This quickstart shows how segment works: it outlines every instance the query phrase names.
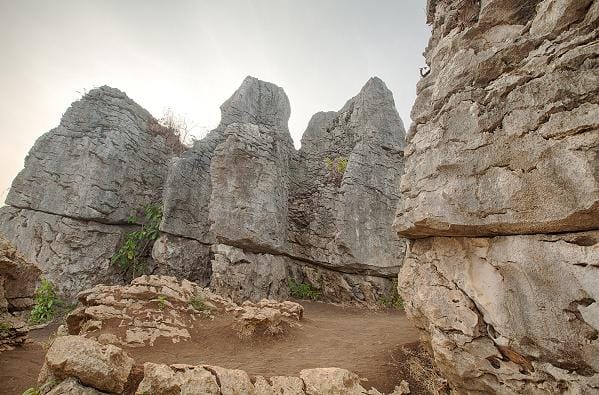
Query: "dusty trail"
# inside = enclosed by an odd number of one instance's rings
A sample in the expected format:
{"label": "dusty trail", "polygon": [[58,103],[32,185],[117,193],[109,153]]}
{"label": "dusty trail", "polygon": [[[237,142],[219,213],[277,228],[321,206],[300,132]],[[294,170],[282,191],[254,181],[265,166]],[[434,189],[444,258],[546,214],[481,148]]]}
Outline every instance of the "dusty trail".
{"label": "dusty trail", "polygon": [[[354,372],[368,380],[366,387],[373,386],[383,391],[390,391],[402,378],[393,360],[399,346],[418,341],[417,331],[410,323],[403,312],[393,311],[373,311],[352,307],[343,307],[311,302],[301,302],[305,308],[304,319],[299,327],[293,328],[281,338],[262,337],[249,340],[241,340],[231,328],[230,318],[222,317],[199,322],[193,330],[191,341],[174,344],[167,340],[158,342],[152,347],[126,348],[127,352],[140,364],[147,361],[165,363],[209,364],[246,370],[250,375],[272,376],[277,375],[297,375],[301,369],[320,367],[340,367]],[[23,390],[34,385],[45,353],[40,343],[31,343],[18,349],[0,354],[0,394],[21,394]],[[46,330],[32,332],[31,337],[40,342],[46,340],[51,331]]]}

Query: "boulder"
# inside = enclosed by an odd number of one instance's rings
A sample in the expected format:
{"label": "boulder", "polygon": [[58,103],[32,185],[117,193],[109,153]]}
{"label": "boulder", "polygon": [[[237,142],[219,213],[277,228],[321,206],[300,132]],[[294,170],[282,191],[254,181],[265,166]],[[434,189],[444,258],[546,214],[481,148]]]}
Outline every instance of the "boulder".
{"label": "boulder", "polygon": [[75,377],[83,384],[102,391],[117,393],[122,393],[126,384],[134,362],[123,350],[112,345],[102,345],[92,340],[79,336],[60,336],[55,339],[50,347],[46,356],[46,365],[53,376],[60,379]]}
{"label": "boulder", "polygon": [[347,370],[338,368],[318,368],[314,369],[305,369],[300,372],[300,378],[304,381],[306,394],[309,395],[332,394],[339,395],[359,395],[368,394],[367,390],[363,388],[360,384],[361,379],[355,374]]}
{"label": "boulder", "polygon": [[186,395],[220,395],[221,393],[217,380],[211,372],[199,366],[181,365],[166,365],[151,363],[144,363],[144,376],[136,391],[136,395],[150,394],[173,395],[185,394]]}
{"label": "boulder", "polygon": [[100,392],[93,388],[83,386],[76,379],[71,377],[63,381],[57,385],[52,388],[46,395],[101,395],[106,393]]}

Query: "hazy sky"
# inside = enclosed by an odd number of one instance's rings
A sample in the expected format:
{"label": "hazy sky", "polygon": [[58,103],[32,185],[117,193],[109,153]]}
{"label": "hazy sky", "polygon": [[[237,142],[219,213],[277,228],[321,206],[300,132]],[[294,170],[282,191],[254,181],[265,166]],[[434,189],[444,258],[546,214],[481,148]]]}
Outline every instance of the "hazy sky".
{"label": "hazy sky", "polygon": [[233,93],[247,74],[283,86],[291,102],[290,130],[297,146],[310,117],[317,111],[340,109],[345,101],[356,94],[370,76],[379,76],[393,92],[398,110],[407,128],[420,68],[424,62],[422,55],[430,32],[424,21],[424,0],[144,0],[0,0],[0,205],[35,139],[57,125],[65,109],[86,90],[103,85],[119,88],[158,118],[168,107],[197,127],[192,132],[199,134],[216,126],[220,118],[219,105]]}

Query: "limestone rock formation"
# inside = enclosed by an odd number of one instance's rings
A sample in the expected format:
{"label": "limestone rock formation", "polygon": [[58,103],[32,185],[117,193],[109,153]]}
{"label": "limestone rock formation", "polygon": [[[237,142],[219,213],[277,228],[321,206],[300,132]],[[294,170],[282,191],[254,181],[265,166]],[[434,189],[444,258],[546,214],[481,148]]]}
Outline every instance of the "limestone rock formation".
{"label": "limestone rock formation", "polygon": [[58,127],[41,137],[32,149],[7,198],[7,207],[0,208],[0,229],[30,261],[35,262],[66,298],[71,299],[81,290],[100,283],[115,284],[124,282],[124,274],[110,261],[127,233],[138,228],[127,220],[149,202],[162,207],[159,238],[153,243],[151,256],[144,257],[146,273],[172,275],[210,286],[236,300],[288,297],[288,279],[307,283],[321,292],[326,300],[374,303],[390,289],[404,253],[405,243],[390,228],[399,198],[398,180],[403,170],[404,130],[391,93],[380,79],[374,78],[338,112],[318,113],[310,123],[299,152],[295,150],[287,125],[290,114],[289,100],[281,87],[248,76],[239,88],[221,107],[221,122],[217,128],[184,152],[175,135],[120,91],[106,87],[94,89],[69,108]]}
{"label": "limestone rock formation", "polygon": [[530,2],[496,0],[476,3],[463,1],[429,1],[429,21],[433,26],[433,35],[425,54],[432,72],[418,83],[418,96],[412,111],[413,122],[406,151],[406,167],[402,183],[403,207],[397,220],[397,228],[402,234],[416,237],[438,235],[463,236],[540,233],[599,229],[599,161],[596,148],[599,137],[599,106],[597,102],[599,79],[595,55],[597,51],[597,3],[589,0],[549,0]]}
{"label": "limestone rock formation", "polygon": [[318,113],[311,120],[302,138],[302,146],[292,168],[293,180],[290,195],[290,252],[296,256],[318,262],[344,272],[365,273],[387,276],[397,272],[403,255],[404,241],[396,236],[391,228],[395,209],[400,199],[399,180],[403,170],[403,151],[405,132],[391,93],[379,78],[371,78],[357,96],[349,100],[339,112]]}
{"label": "limestone rock formation", "polygon": [[0,230],[28,260],[35,263],[48,279],[54,283],[65,297],[72,298],[82,289],[100,283],[121,283],[122,276],[110,260],[119,245],[121,239],[127,228],[122,226],[109,225],[93,221],[85,221],[28,209],[20,209],[9,206],[0,208]]}
{"label": "limestone rock formation", "polygon": [[346,302],[359,301],[369,304],[375,304],[382,295],[388,295],[391,291],[392,283],[389,279],[384,277],[345,273],[329,269],[285,256],[265,253],[253,253],[234,247],[221,244],[213,245],[212,276],[211,287],[216,293],[229,297],[236,301],[251,300],[255,301],[265,298],[272,298],[282,300],[287,299],[292,296],[290,292],[289,281],[308,284],[316,291],[320,293],[320,300],[332,302]]}
{"label": "limestone rock formation", "polygon": [[[39,379],[42,388],[50,394],[155,394],[240,395],[266,395],[270,394],[313,395],[337,394],[344,395],[383,395],[374,388],[367,390],[361,385],[362,379],[350,371],[339,368],[322,368],[306,369],[299,372],[299,376],[275,376],[268,378],[258,376],[251,378],[247,372],[237,369],[229,369],[217,366],[176,364],[169,365],[147,362],[143,364],[143,371],[125,351],[116,346],[104,345],[82,336],[58,336],[53,342],[46,355],[46,363],[42,369]],[[406,386],[402,383],[391,395],[404,394]]]}
{"label": "limestone rock formation", "polygon": [[547,0],[528,2],[494,0],[484,1],[428,1],[428,18],[434,29],[425,56],[432,71],[418,84],[418,96],[412,112],[413,122],[405,151],[405,173],[402,179],[402,198],[395,224],[400,234],[412,238],[399,277],[399,289],[406,302],[406,310],[429,341],[436,363],[458,393],[595,393],[599,388],[599,310],[597,306],[599,283],[595,272],[599,261],[599,163],[597,153],[599,142],[599,113],[598,108],[599,65],[597,61],[599,8],[597,1]]}
{"label": "limestone rock formation", "polygon": [[408,300],[406,307],[418,327],[425,331],[434,351],[436,363],[449,380],[464,391],[496,392],[507,387],[514,393],[541,391],[559,393],[566,389],[587,393],[599,385],[599,345],[597,341],[599,330],[599,278],[591,273],[599,267],[599,231],[550,235],[499,236],[491,238],[456,238],[436,237],[417,240],[410,248],[400,275],[400,287]]}
{"label": "limestone rock formation", "polygon": [[122,281],[120,275],[110,262],[110,258],[116,250],[122,236],[128,229],[127,220],[146,204],[159,202],[167,173],[169,159],[182,150],[179,141],[170,131],[163,127],[146,111],[117,89],[104,86],[90,91],[70,107],[63,116],[59,126],[40,137],[26,159],[24,168],[15,179],[6,200],[7,206],[0,209],[0,231],[31,261],[35,263],[66,297],[72,297],[79,291],[96,283]]}
{"label": "limestone rock formation", "polygon": [[102,345],[92,340],[79,336],[60,336],[55,339],[49,349],[45,359],[46,366],[52,376],[58,379],[64,379],[75,376],[82,384],[104,391],[114,393],[123,393],[126,384],[134,362],[123,350],[112,345]]}
{"label": "limestone rock formation", "polygon": [[6,200],[7,204],[16,207],[85,220],[93,220],[104,223],[126,223],[127,219],[141,207],[160,200],[162,187],[167,171],[167,163],[179,144],[178,139],[173,142],[153,117],[119,90],[105,86],[90,91],[80,100],[74,103],[64,114],[58,127],[40,137],[27,156],[24,168],[15,179]]}
{"label": "limestone rock formation", "polygon": [[175,343],[191,339],[190,332],[203,320],[219,316],[223,318],[229,317],[233,328],[243,337],[250,337],[256,332],[275,335],[284,332],[290,327],[295,326],[303,317],[303,307],[297,303],[288,301],[280,302],[264,299],[256,303],[246,301],[240,305],[192,282],[168,276],[146,275],[133,279],[130,285],[98,285],[78,294],[79,306],[66,317],[68,333],[72,335],[83,335],[101,342],[132,347],[153,346],[157,340],[165,340]]}
{"label": "limestone rock formation", "polygon": [[33,305],[33,297],[40,274],[40,270],[24,258],[21,253],[14,248],[14,246],[0,235],[0,310],[19,311],[27,309]]}
{"label": "limestone rock formation", "polygon": [[14,313],[30,308],[33,304],[33,298],[36,286],[40,273],[39,269],[30,263],[5,239],[0,234],[0,351],[7,350],[23,343],[26,339],[28,328],[26,324],[19,315],[15,315]]}

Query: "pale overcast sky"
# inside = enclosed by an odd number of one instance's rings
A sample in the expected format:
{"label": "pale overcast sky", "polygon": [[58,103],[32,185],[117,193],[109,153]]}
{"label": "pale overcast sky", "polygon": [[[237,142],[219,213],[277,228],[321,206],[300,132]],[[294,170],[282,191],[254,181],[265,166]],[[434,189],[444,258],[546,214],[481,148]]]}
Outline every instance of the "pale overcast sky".
{"label": "pale overcast sky", "polygon": [[379,76],[393,92],[398,110],[407,128],[420,68],[424,63],[422,56],[430,31],[425,22],[425,0],[124,0],[0,0],[0,205],[35,139],[57,125],[65,109],[86,90],[103,85],[119,88],[158,118],[168,107],[195,125],[194,133],[199,134],[218,125],[220,116],[219,107],[236,89],[248,74],[283,87],[291,102],[290,130],[297,146],[310,117],[318,111],[339,109],[372,76]]}

